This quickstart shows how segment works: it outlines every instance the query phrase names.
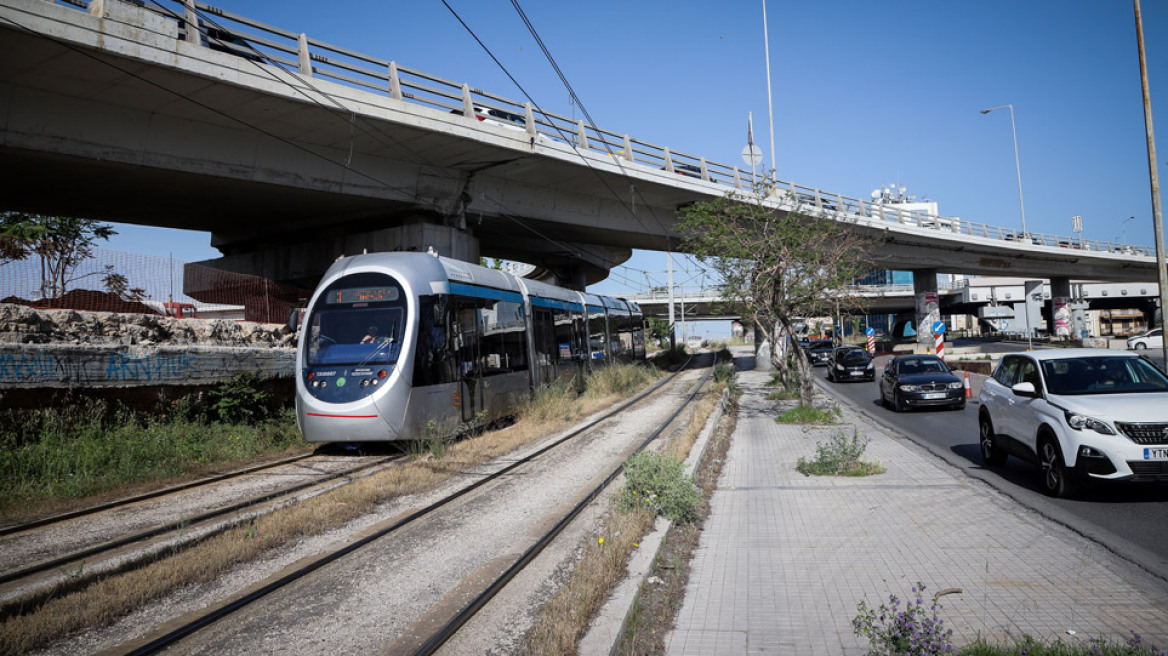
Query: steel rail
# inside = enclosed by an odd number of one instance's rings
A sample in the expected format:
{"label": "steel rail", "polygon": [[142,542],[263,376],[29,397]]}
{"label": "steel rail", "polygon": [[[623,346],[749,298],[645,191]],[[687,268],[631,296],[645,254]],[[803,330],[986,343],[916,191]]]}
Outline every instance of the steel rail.
{"label": "steel rail", "polygon": [[248,508],[269,501],[290,495],[308,488],[358,473],[363,470],[372,468],[403,457],[396,455],[381,458],[373,462],[330,474],[286,488],[278,490],[210,511],[157,526],[147,530],[119,538],[55,558],[40,562],[24,568],[0,574],[0,584],[5,584],[121,547],[143,540],[149,539],[178,529],[189,528],[196,524]]}
{"label": "steel rail", "polygon": [[378,530],[305,564],[273,581],[192,619],[160,636],[149,639],[145,643],[132,647],[133,642],[120,646],[116,651],[134,656],[142,656],[156,653],[173,645],[181,640],[310,574],[321,568],[373,543],[422,517],[532,461],[546,453],[628,409],[676,378],[693,360],[692,354],[677,371],[628,401],[523,458],[469,485]]}
{"label": "steel rail", "polygon": [[[468,621],[476,614],[536,557],[594,500],[619,476],[624,467],[623,463],[616,468],[597,486],[554,526],[520,556],[516,561],[482,592],[478,595],[449,622],[427,640],[414,654],[427,656],[434,653],[452,637]],[[644,440],[634,453],[644,449],[675,421],[682,411],[686,409],[712,376],[712,371],[706,374],[686,400],[655,430]]]}
{"label": "steel rail", "polygon": [[197,480],[93,506],[18,524],[11,525],[0,528],[0,536],[18,533],[52,524],[61,522],[150,499],[178,492],[283,465],[294,463],[314,456],[316,454],[305,454]]}

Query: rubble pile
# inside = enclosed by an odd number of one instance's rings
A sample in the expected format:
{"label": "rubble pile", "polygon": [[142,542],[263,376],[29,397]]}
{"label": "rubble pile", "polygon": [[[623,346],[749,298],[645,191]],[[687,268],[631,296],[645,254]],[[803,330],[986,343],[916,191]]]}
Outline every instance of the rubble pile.
{"label": "rubble pile", "polygon": [[222,319],[191,319],[142,314],[36,309],[21,305],[0,303],[0,343],[15,344],[75,344],[148,346],[185,344],[214,346],[291,347],[296,346],[296,335],[285,326],[276,324],[262,324]]}

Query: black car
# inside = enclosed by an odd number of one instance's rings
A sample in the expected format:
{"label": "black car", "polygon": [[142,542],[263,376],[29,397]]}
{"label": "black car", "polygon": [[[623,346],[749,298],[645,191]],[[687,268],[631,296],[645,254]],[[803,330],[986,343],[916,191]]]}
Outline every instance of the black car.
{"label": "black car", "polygon": [[838,382],[851,380],[870,381],[875,380],[875,366],[867,351],[862,348],[851,346],[835,348],[827,365],[828,367],[827,377],[829,381]]}
{"label": "black car", "polygon": [[880,380],[881,403],[886,406],[890,405],[898,412],[914,407],[941,406],[957,409],[964,409],[966,401],[963,380],[954,375],[942,359],[934,355],[901,355],[889,361]]}
{"label": "black car", "polygon": [[832,340],[812,340],[804,347],[807,352],[810,361],[813,366],[826,366],[831,357],[834,347]]}

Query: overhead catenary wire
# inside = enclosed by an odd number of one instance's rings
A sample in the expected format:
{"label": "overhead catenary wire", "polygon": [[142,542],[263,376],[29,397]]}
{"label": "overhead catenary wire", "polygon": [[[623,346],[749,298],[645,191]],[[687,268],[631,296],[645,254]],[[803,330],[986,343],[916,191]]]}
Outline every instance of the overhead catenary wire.
{"label": "overhead catenary wire", "polygon": [[[143,83],[175,96],[185,101],[286,145],[294,149],[305,153],[311,157],[342,167],[343,163],[269,131],[258,125],[248,122],[229,113],[190,97],[186,94],[159,83],[105,58],[100,57],[83,49],[56,37],[42,33],[8,17],[3,17],[4,21],[24,32],[53,42],[58,45],[106,66]],[[374,183],[407,196],[412,195],[412,191],[404,187],[398,187],[369,173],[349,167],[353,173]]]}
{"label": "overhead catenary wire", "polygon": [[[475,32],[446,0],[441,2],[460,24],[532,105],[533,110],[538,112],[551,122],[542,108]],[[592,165],[588,160],[581,155],[582,162],[605,188],[638,224],[646,233],[650,229],[643,223],[633,207],[625,201],[621,193],[614,189]],[[581,110],[594,130],[598,128],[571,87],[530,23],[517,5],[521,16],[548,59],[560,75],[562,80],[569,90],[570,96]],[[625,176],[631,179],[620,160],[611,149],[606,139],[602,141],[605,149]],[[661,230],[665,230],[664,224],[643,197],[642,204],[649,208],[650,214]],[[574,145],[572,140],[556,127],[557,130],[579,155],[579,148]],[[631,190],[632,196],[641,196],[634,186]]]}
{"label": "overhead catenary wire", "polygon": [[[410,163],[422,163],[417,152],[404,146],[383,131],[381,127],[340,102],[330,93],[319,88],[311,78],[269,57],[245,39],[231,43],[232,49],[246,46],[256,57],[244,57],[263,75],[294,90],[299,97],[335,115],[337,119],[345,122],[350,135],[349,152],[340,158],[321,153],[221,109],[195,99],[163,84],[147,78],[108,58],[99,56],[60,39],[36,31],[12,19],[5,19],[8,23],[25,32],[48,40],[185,101],[315,158],[350,171],[355,175],[383,188],[408,197],[414,197],[411,188],[398,186],[354,164],[353,141],[357,134],[372,139]],[[528,27],[569,91],[573,105],[580,105],[593,129],[598,129],[558,65],[520,7],[516,6]],[[581,160],[617,201],[646,232],[650,231],[635,210],[581,154]],[[215,33],[230,34],[230,30],[221,25],[206,11],[199,9],[194,12],[200,23],[187,28],[199,31],[199,24],[215,28],[205,32],[206,39],[227,46]],[[529,227],[531,231],[569,251],[588,255],[600,262],[612,262],[605,252],[594,250],[583,244],[564,245]],[[560,130],[519,83],[476,36],[476,40],[550,124]],[[511,213],[507,205],[497,199],[485,197],[475,197],[505,216]],[[188,17],[162,5],[161,0],[150,0],[159,12],[181,21],[187,21]],[[647,208],[660,229],[664,230],[664,224],[643,197],[641,205]],[[443,214],[447,209],[443,203],[427,203],[423,206]],[[447,8],[474,37],[473,32],[447,3]],[[565,141],[579,154],[580,150],[565,134]],[[287,75],[278,75],[268,66],[274,66]],[[642,196],[633,185],[630,193],[636,197]],[[616,165],[624,172],[622,163],[614,157]],[[515,217],[507,217],[522,225],[522,220]],[[607,139],[601,141],[608,150]]]}
{"label": "overhead catenary wire", "polygon": [[[305,87],[313,90],[322,97],[330,100],[338,112],[343,112],[344,117],[350,124],[351,129],[356,113],[335,100],[332,95],[318,88],[312,81],[311,77],[304,76],[297,70],[293,70],[280,62],[272,60],[245,40],[246,47],[259,58],[271,65],[281,69],[287,74],[295,78]],[[481,200],[494,205],[494,209],[504,216],[524,226],[534,233],[554,244],[563,248],[585,254],[596,260],[606,262],[611,262],[602,251],[593,251],[584,245],[576,244],[570,247],[549,238],[528,226],[516,217],[508,216],[509,208],[498,200],[480,194],[475,200]],[[455,16],[493,60],[532,104],[535,109],[548,120],[549,124],[555,125],[545,113],[516,80],[464,22],[463,23],[455,12]],[[320,101],[292,85],[285,80],[274,75],[256,60],[249,60],[260,70],[277,82],[288,85],[309,101],[319,106],[325,107]],[[393,147],[399,152],[404,154],[416,165],[424,162],[413,151],[397,147],[391,138],[387,140],[377,139],[380,143]],[[225,28],[216,22],[203,11],[195,11],[201,20],[224,33],[230,32]],[[582,162],[595,174],[620,203],[624,205],[620,196],[609,187],[585,158],[581,157]],[[376,124],[372,124],[372,130],[362,130],[363,133],[376,138],[382,132]],[[162,6],[159,0],[150,0],[175,18],[182,19],[177,13]],[[560,131],[561,135],[573,148],[578,154],[579,151],[567,136]],[[634,212],[630,210],[630,214],[640,223],[639,219]],[[222,45],[222,41],[208,34],[208,39],[214,38]],[[647,227],[641,224],[642,228],[648,231]],[[351,162],[346,161],[346,167]],[[351,160],[351,151],[348,159]],[[658,220],[659,226],[663,228]],[[367,122],[362,118],[363,123]]]}

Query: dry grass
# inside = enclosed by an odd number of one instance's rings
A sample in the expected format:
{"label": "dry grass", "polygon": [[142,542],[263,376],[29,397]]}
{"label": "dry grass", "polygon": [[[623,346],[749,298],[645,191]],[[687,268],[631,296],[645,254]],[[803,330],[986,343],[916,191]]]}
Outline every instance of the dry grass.
{"label": "dry grass", "polygon": [[[81,590],[61,594],[49,600],[23,613],[6,618],[0,625],[0,654],[22,653],[48,644],[57,639],[83,629],[109,625],[115,620],[183,586],[209,583],[231,568],[261,557],[266,551],[292,545],[299,539],[337,528],[358,517],[373,511],[378,504],[398,497],[432,490],[461,472],[542,439],[571,425],[575,420],[620,403],[632,390],[650,383],[657,375],[642,367],[628,366],[607,367],[591,378],[589,391],[571,400],[555,399],[555,412],[526,409],[520,413],[521,419],[511,427],[451,445],[442,459],[420,459],[361,480],[353,484],[257,518],[253,522],[207,539],[191,548],[131,572],[102,579]],[[545,402],[537,398],[532,407]],[[8,607],[22,606],[19,600]],[[591,379],[599,379],[594,388]]]}
{"label": "dry grass", "polygon": [[[606,528],[602,535],[589,539],[583,546],[583,554],[568,581],[546,605],[540,617],[527,635],[524,654],[575,654],[578,650],[578,642],[614,587],[625,577],[629,557],[652,527],[656,515],[643,508],[629,513],[611,511],[602,522]],[[684,429],[670,438],[662,451],[683,460],[693,447],[703,427],[716,408],[726,383],[711,384],[700,398]]]}
{"label": "dry grass", "polygon": [[577,644],[592,617],[601,608],[613,586],[625,577],[627,560],[654,524],[655,514],[646,508],[628,513],[612,513],[607,519],[603,532],[587,541],[580,561],[573,571],[570,581],[548,602],[539,620],[528,634],[524,653],[544,655],[577,653]]}

